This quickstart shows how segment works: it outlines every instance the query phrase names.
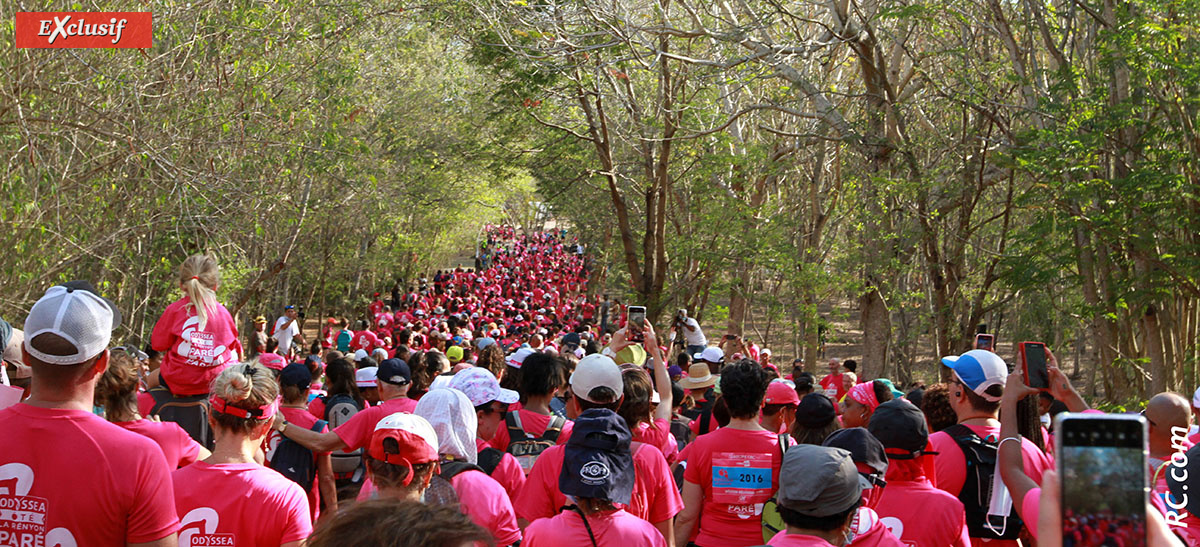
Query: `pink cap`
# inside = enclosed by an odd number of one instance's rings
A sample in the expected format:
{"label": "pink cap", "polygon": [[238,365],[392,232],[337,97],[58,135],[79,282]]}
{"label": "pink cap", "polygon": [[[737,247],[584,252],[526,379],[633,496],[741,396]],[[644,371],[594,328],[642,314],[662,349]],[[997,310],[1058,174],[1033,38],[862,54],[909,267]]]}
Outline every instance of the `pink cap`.
{"label": "pink cap", "polygon": [[799,404],[800,400],[798,395],[794,388],[782,381],[774,381],[769,384],[764,400],[764,404]]}

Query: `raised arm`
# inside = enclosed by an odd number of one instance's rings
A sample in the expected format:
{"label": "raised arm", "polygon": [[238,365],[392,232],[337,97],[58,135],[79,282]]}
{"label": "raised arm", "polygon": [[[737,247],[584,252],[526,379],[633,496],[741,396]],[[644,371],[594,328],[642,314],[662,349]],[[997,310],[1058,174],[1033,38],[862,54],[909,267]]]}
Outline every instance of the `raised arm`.
{"label": "raised arm", "polygon": [[660,402],[655,411],[653,418],[658,419],[670,420],[673,407],[671,382],[665,362],[665,358],[658,343],[655,331],[648,320],[644,325],[646,350],[653,363],[655,388],[660,398]]}

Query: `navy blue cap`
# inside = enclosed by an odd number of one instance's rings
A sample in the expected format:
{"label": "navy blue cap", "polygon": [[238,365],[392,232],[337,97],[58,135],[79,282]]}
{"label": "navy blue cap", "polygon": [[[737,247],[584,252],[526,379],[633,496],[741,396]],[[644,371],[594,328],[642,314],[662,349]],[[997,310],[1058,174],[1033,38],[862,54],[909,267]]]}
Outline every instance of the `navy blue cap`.
{"label": "navy blue cap", "polygon": [[395,385],[404,385],[411,382],[411,371],[409,366],[403,360],[396,358],[391,358],[383,361],[379,364],[377,374],[377,379],[384,382]]}
{"label": "navy blue cap", "polygon": [[798,406],[795,415],[796,422],[807,429],[816,429],[825,427],[837,417],[832,401],[822,393],[813,392],[804,396]]}
{"label": "navy blue cap", "polygon": [[291,363],[286,366],[280,371],[279,380],[281,386],[294,386],[303,388],[307,388],[312,380],[310,372],[304,364],[300,363]]}
{"label": "navy blue cap", "polygon": [[571,435],[564,447],[564,459],[558,482],[561,492],[570,496],[606,500],[612,502],[626,504],[630,502],[635,480],[631,443],[631,433],[624,419],[611,410],[599,408],[585,410],[575,421]]}
{"label": "navy blue cap", "polygon": [[882,404],[874,411],[868,424],[868,429],[883,445],[886,450],[890,450],[887,455],[889,459],[913,459],[923,454],[929,437],[928,429],[923,412],[911,402],[904,399],[893,399]]}
{"label": "navy blue cap", "polygon": [[888,461],[885,449],[881,442],[866,429],[861,427],[854,427],[837,430],[828,436],[821,445],[828,447],[841,448],[850,452],[855,463],[861,463],[866,465],[881,476],[885,475],[888,465]]}

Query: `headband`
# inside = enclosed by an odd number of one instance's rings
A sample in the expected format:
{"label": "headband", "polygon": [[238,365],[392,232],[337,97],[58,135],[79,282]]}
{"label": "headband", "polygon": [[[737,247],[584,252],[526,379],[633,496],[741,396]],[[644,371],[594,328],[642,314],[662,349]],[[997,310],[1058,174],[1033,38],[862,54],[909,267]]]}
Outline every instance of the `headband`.
{"label": "headband", "polygon": [[848,392],[847,396],[859,403],[867,407],[872,412],[876,410],[880,404],[873,389],[873,382],[867,382],[865,383],[857,384]]}
{"label": "headband", "polygon": [[212,395],[209,400],[213,410],[217,412],[234,416],[239,418],[260,420],[274,417],[280,401],[279,397],[267,404],[251,409],[245,409],[233,406],[228,402],[216,395]]}

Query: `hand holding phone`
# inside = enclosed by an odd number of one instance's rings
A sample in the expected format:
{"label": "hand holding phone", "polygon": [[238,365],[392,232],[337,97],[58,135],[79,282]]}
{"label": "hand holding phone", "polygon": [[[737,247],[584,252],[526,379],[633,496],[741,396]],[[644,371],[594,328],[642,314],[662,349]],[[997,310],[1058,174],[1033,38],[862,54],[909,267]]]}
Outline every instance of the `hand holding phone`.
{"label": "hand holding phone", "polygon": [[974,350],[975,349],[990,351],[994,351],[994,335],[990,334],[976,334]]}

